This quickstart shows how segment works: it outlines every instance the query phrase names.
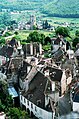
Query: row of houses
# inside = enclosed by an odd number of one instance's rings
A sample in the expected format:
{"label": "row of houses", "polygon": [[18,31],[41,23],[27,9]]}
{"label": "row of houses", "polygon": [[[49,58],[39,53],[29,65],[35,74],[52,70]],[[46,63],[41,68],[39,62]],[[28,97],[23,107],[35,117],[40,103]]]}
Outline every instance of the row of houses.
{"label": "row of houses", "polygon": [[[7,76],[7,80],[9,88],[15,87],[13,86],[16,84],[18,84],[18,95],[15,95],[15,92],[14,94],[14,98],[18,96],[19,96],[20,102],[20,106],[24,109],[30,114],[33,119],[34,115],[36,117],[39,119],[50,119],[54,118],[56,111],[58,107],[56,105],[58,104],[60,97],[66,93],[70,85],[72,89],[73,86],[71,86],[74,76],[78,76],[76,75],[75,75],[77,70],[76,67],[76,66],[78,62],[76,62],[75,54],[78,56],[77,53],[72,52],[72,50],[70,49],[67,49],[67,45],[65,41],[62,40],[64,39],[59,38],[57,39],[53,39],[52,41],[53,49],[51,50],[52,54],[52,57],[50,58],[45,58],[43,54],[42,45],[38,43],[33,43],[27,44],[22,47],[21,46],[18,51],[18,46],[17,49],[16,47],[18,53],[17,54],[14,58],[11,54],[8,61],[0,67],[0,71]],[[6,48],[10,47],[14,49],[15,44],[14,42],[10,42],[9,46]],[[73,111],[75,111],[74,108],[75,107],[77,111],[78,109],[75,103],[73,103]],[[72,103],[72,101],[74,102],[72,94],[73,94],[71,90],[70,97]],[[12,54],[14,51],[16,50],[12,50]],[[74,91],[74,95],[76,95],[76,94]],[[5,53],[1,54],[4,55]],[[77,48],[76,52],[78,50]],[[23,51],[23,53],[20,52]],[[12,94],[12,93],[13,92],[9,93]],[[9,52],[11,51],[10,49]]]}

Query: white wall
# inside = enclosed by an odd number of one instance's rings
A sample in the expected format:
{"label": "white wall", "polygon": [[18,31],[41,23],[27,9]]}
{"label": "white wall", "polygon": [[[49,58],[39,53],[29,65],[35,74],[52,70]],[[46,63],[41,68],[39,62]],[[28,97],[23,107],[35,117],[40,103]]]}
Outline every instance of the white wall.
{"label": "white wall", "polygon": [[27,74],[30,72],[31,68],[31,66],[27,66]]}
{"label": "white wall", "polygon": [[73,111],[75,111],[79,112],[79,103],[77,102],[73,102]]}
{"label": "white wall", "polygon": [[63,94],[66,90],[66,78],[65,71],[64,69],[61,81],[61,93]]}
{"label": "white wall", "polygon": [[21,88],[22,89],[27,91],[28,89],[28,80],[21,81],[23,80],[19,79],[19,84]]}
{"label": "white wall", "polygon": [[[20,95],[20,104],[22,104],[26,106],[26,109],[29,108],[30,112],[32,111],[35,116],[38,117],[39,119],[52,119],[52,115],[53,113],[51,112],[49,112],[37,106],[36,105],[29,101],[29,105],[27,104],[27,102],[29,100],[25,99],[25,97],[22,96],[22,95]],[[31,103],[33,105],[33,108],[31,108]],[[37,109],[35,110],[35,108]],[[25,100],[25,103],[24,100]],[[37,110],[37,111],[36,111]]]}
{"label": "white wall", "polygon": [[70,84],[72,80],[72,76],[70,75],[71,76],[67,78],[67,85],[69,85]]}
{"label": "white wall", "polygon": [[3,111],[1,114],[0,112],[0,119],[5,119],[6,116]]}

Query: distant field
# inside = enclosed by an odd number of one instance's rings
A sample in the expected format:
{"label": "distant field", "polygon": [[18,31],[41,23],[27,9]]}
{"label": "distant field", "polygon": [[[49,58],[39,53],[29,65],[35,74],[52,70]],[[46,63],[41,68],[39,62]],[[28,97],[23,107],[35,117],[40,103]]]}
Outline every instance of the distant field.
{"label": "distant field", "polygon": [[65,23],[63,22],[74,23],[79,24],[79,18],[66,18],[54,17],[44,17],[43,20],[46,20],[47,19],[50,24],[55,25],[57,25],[53,22]]}
{"label": "distant field", "polygon": [[[19,30],[16,32],[20,33],[16,36],[18,37],[22,40],[27,40],[27,38],[32,31],[33,33],[33,30]],[[40,33],[42,33],[46,36],[48,36],[52,37],[54,33],[53,31],[40,30],[37,31]],[[11,38],[7,37],[6,39],[11,40],[12,36]],[[12,32],[13,34],[13,31]]]}
{"label": "distant field", "polygon": [[[26,38],[28,37],[30,32],[33,32],[33,30],[19,30],[18,33],[19,31],[19,35],[22,40],[24,39],[28,39]],[[46,36],[51,36],[53,33],[53,31],[40,30],[37,31],[40,33],[42,33]]]}

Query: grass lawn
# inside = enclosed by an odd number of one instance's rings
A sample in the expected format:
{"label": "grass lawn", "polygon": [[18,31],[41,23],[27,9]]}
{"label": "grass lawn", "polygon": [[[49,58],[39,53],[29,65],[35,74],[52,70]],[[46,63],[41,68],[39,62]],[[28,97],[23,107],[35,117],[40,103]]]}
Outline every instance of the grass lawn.
{"label": "grass lawn", "polygon": [[[19,36],[23,41],[23,39],[27,39],[27,38],[31,32],[35,31],[33,30],[19,30],[18,33],[19,31]],[[42,33],[46,36],[51,36],[53,33],[53,31],[41,30],[36,30],[40,33]]]}

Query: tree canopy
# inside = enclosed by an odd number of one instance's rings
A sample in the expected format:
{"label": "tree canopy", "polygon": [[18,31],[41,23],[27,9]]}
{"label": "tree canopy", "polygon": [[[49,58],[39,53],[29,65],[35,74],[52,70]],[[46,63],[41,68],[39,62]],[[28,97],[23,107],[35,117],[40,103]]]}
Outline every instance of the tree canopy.
{"label": "tree canopy", "polygon": [[75,36],[78,36],[79,38],[79,30],[76,30]]}
{"label": "tree canopy", "polygon": [[66,27],[57,27],[57,29],[55,31],[56,35],[62,35],[64,37],[70,36],[70,33],[68,28]]}
{"label": "tree canopy", "polygon": [[6,114],[9,118],[10,119],[30,119],[28,114],[25,110],[24,112],[21,108],[14,107],[13,102],[12,96],[9,95],[7,88],[7,82],[3,80],[0,80],[0,112],[2,112],[2,110],[5,114],[6,112]]}
{"label": "tree canopy", "polygon": [[27,39],[30,43],[31,41],[34,42],[39,42],[43,44],[44,44],[45,36],[45,35],[36,31],[32,32],[31,32],[27,38]]}
{"label": "tree canopy", "polygon": [[76,46],[79,42],[79,37],[75,37],[72,43],[72,46],[75,47],[76,47]]}
{"label": "tree canopy", "polygon": [[74,49],[79,42],[79,30],[76,30],[75,35],[75,37],[72,42],[72,47],[73,45]]}

